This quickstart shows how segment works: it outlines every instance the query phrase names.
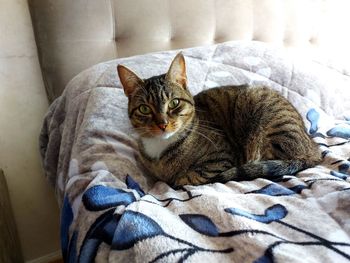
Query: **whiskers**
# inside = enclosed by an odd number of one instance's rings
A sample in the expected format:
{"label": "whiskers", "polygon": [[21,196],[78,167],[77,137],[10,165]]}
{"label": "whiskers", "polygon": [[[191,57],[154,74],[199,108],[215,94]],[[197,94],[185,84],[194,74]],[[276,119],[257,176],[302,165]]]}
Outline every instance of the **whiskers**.
{"label": "whiskers", "polygon": [[208,111],[198,109],[198,108],[193,109],[196,111],[194,112],[200,112],[203,113]]}
{"label": "whiskers", "polygon": [[143,127],[135,128],[137,127],[131,127],[125,130],[127,131],[124,132],[128,133],[126,134],[132,137],[144,137],[144,135],[148,134],[147,130]]}
{"label": "whiskers", "polygon": [[[214,141],[210,138],[201,132],[203,132],[203,130],[199,131],[201,129],[190,128],[184,127],[184,130],[187,131],[192,132],[199,135],[200,136],[207,140],[213,145],[216,150],[218,150],[218,148]],[[197,127],[199,128],[198,125]]]}
{"label": "whiskers", "polygon": [[[225,132],[221,129],[217,128],[215,128],[209,124],[214,124],[215,126],[215,122],[205,121],[200,120],[197,126],[201,131],[209,132],[221,137],[223,137],[225,136]],[[208,124],[210,125],[205,125]]]}

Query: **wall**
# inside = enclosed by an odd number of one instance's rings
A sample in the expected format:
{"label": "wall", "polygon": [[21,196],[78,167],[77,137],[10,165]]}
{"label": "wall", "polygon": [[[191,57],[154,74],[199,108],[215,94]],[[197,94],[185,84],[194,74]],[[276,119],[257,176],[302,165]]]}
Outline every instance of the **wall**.
{"label": "wall", "polygon": [[0,167],[4,170],[8,185],[23,252],[26,262],[59,251],[59,213],[52,189],[45,180],[41,167],[38,148],[38,137],[42,120],[48,105],[41,75],[28,7],[26,0],[0,0]]}

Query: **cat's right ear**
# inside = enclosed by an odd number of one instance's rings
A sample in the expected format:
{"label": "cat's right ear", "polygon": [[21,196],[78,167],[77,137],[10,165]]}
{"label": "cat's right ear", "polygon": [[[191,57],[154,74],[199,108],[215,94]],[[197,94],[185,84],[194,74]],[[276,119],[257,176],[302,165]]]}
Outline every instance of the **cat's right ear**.
{"label": "cat's right ear", "polygon": [[143,85],[143,80],[140,78],[132,71],[126,67],[122,65],[118,65],[117,67],[118,75],[124,90],[125,95],[129,97],[129,96],[133,94],[136,89]]}

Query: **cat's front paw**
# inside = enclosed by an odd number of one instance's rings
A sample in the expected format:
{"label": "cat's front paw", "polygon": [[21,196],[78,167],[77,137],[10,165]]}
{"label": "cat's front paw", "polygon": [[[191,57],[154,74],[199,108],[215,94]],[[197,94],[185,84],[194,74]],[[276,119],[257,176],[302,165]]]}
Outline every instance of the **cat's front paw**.
{"label": "cat's front paw", "polygon": [[176,179],[174,185],[178,186],[191,185],[202,185],[208,183],[209,183],[208,179],[204,177],[201,176],[201,175],[194,171],[191,171],[186,174],[177,178]]}
{"label": "cat's front paw", "polygon": [[174,188],[178,188],[182,186],[190,184],[190,183],[187,177],[183,176],[176,178],[175,182],[172,184]]}

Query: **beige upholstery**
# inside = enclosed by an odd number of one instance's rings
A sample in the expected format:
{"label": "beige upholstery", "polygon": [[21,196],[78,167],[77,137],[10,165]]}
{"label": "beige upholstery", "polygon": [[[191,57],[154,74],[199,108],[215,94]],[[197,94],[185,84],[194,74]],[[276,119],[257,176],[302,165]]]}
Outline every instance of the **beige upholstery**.
{"label": "beige upholstery", "polygon": [[301,48],[309,54],[324,54],[330,47],[337,51],[343,50],[344,41],[350,20],[347,13],[349,5],[348,0],[161,0],[110,0],[106,1],[86,0],[29,0],[41,61],[42,70],[47,91],[50,101],[59,95],[69,80],[79,72],[96,63],[118,57],[122,57],[154,51],[174,49],[233,40],[256,40],[273,43],[280,46]]}
{"label": "beige upholstery", "polygon": [[53,252],[59,250],[59,213],[57,204],[54,197],[54,193],[45,179],[40,162],[38,146],[38,137],[43,117],[48,107],[48,103],[42,79],[28,6],[26,0],[0,0],[0,7],[0,166],[4,171],[8,185],[9,192],[25,261],[28,261]]}

